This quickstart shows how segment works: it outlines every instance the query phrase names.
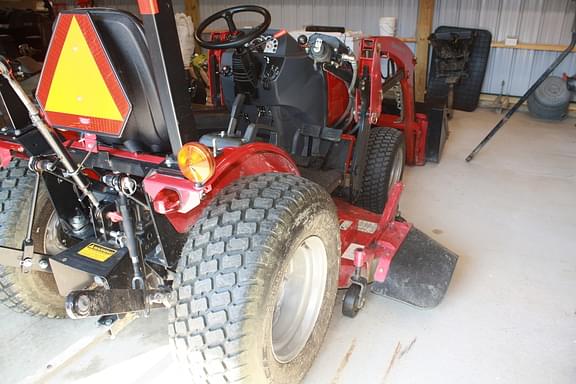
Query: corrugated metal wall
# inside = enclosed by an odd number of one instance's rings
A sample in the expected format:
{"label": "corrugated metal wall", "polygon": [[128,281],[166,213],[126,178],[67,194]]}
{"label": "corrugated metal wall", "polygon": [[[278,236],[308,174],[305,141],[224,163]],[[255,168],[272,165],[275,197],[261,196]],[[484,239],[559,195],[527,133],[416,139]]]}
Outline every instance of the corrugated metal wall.
{"label": "corrugated metal wall", "polygon": [[[508,36],[515,36],[525,43],[568,44],[570,40],[570,32],[575,10],[571,0],[436,0],[436,6],[434,26],[447,25],[487,29],[492,33],[495,40],[503,40]],[[418,0],[269,0],[252,2],[266,7],[272,12],[273,26],[291,29],[299,29],[308,24],[344,25],[347,29],[360,30],[367,34],[378,34],[378,17],[385,16],[396,16],[398,20],[398,37],[415,37]],[[502,80],[505,82],[504,93],[514,95],[521,95],[559,54],[554,52],[541,52],[501,48],[494,48],[492,52],[483,89],[487,93],[500,93]],[[201,17],[205,17],[218,10],[230,6],[245,3],[245,0],[200,0]],[[556,73],[576,73],[576,55],[572,54],[558,69]]]}
{"label": "corrugated metal wall", "polygon": [[[435,26],[446,25],[470,27],[487,29],[492,33],[495,40],[503,40],[508,36],[517,36],[522,43],[568,44],[575,7],[571,0],[436,0]],[[272,14],[272,26],[291,30],[299,29],[308,24],[342,25],[349,29],[362,31],[366,34],[378,34],[378,17],[385,16],[396,16],[398,20],[398,37],[415,37],[418,0],[269,0],[265,1],[251,0],[200,0],[201,19],[229,6],[251,3],[265,6]],[[487,93],[499,93],[502,81],[505,81],[504,94],[521,95],[555,58],[560,53],[499,48],[494,48],[492,52],[483,89]],[[101,0],[96,4],[126,9],[137,13],[136,1],[120,0],[121,1]],[[564,72],[572,74],[576,72],[576,55],[572,54],[557,70],[558,75]],[[183,0],[174,0],[175,11],[183,11]],[[258,20],[240,19],[240,25],[250,23]]]}
{"label": "corrugated metal wall", "polygon": [[[492,32],[494,40],[503,40],[507,37],[518,37],[521,43],[569,44],[575,9],[572,0],[437,0],[435,25],[453,25],[486,29]],[[504,93],[521,96],[559,54],[555,52],[534,51],[500,48],[496,48],[492,50],[483,89],[486,93],[499,93],[504,80]],[[555,72],[557,74],[576,72],[576,55],[571,54]]]}

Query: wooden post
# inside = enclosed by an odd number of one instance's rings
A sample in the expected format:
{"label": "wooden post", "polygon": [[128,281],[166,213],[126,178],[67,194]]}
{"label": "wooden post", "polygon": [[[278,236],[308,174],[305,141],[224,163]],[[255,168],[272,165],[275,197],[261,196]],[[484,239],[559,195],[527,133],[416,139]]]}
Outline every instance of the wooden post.
{"label": "wooden post", "polygon": [[427,73],[429,53],[429,43],[428,38],[432,31],[435,4],[435,0],[419,0],[416,36],[416,58],[417,62],[415,72],[415,95],[417,102],[423,102],[425,98],[427,79]]}
{"label": "wooden post", "polygon": [[184,1],[185,9],[185,14],[191,17],[195,28],[199,25],[200,21],[200,13],[199,4],[198,0],[186,0]]}
{"label": "wooden post", "polygon": [[[200,15],[199,0],[184,0],[185,10],[185,14],[191,17],[195,29],[199,27],[200,21]],[[195,53],[200,53],[201,49],[196,42],[195,49]]]}

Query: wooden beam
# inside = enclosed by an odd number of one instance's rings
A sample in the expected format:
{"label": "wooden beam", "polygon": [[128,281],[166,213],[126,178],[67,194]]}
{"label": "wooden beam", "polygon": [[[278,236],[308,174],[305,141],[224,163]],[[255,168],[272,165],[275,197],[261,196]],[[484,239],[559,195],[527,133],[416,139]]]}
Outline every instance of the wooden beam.
{"label": "wooden beam", "polygon": [[[519,43],[513,46],[511,45],[507,45],[502,41],[491,41],[491,47],[494,48],[517,49],[522,50],[543,51],[554,52],[561,52],[566,49],[566,45],[552,44],[528,43]],[[406,37],[402,38],[398,38],[402,41],[408,43],[413,43],[417,42],[417,39],[413,37]],[[576,52],[576,48],[574,48],[573,52]]]}
{"label": "wooden beam", "polygon": [[[479,100],[479,107],[486,108],[495,109],[495,103],[498,97],[498,95],[493,94],[481,93]],[[503,97],[507,102],[504,109],[504,113],[516,103],[521,97],[513,96],[503,95]],[[572,101],[569,105],[568,110],[571,117],[576,116],[576,103]],[[524,103],[519,110],[522,111],[527,111],[527,103]]]}
{"label": "wooden beam", "polygon": [[[507,45],[501,41],[492,41],[491,47],[496,48],[519,49],[523,50],[542,51],[560,52],[564,51],[567,47],[567,45],[548,44],[530,43],[519,43],[513,46],[511,45]],[[576,48],[572,51],[576,53]]]}
{"label": "wooden beam", "polygon": [[429,54],[429,43],[428,38],[432,31],[435,4],[435,0],[419,0],[416,36],[416,60],[417,62],[415,72],[415,97],[417,102],[423,102],[425,97],[427,81],[427,73]]}

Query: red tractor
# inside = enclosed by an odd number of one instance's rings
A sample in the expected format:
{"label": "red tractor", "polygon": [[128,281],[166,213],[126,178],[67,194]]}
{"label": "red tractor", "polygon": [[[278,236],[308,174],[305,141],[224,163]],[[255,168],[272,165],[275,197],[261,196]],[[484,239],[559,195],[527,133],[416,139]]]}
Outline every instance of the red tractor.
{"label": "red tractor", "polygon": [[[201,46],[216,51],[211,80],[221,92],[222,107],[214,109],[192,106],[170,0],[138,1],[142,20],[119,10],[91,8],[66,11],[59,14],[36,94],[37,103],[27,97],[6,60],[0,61],[0,87],[7,123],[0,136],[0,301],[17,311],[54,318],[117,315],[169,307],[169,339],[198,382],[296,383],[303,378],[319,349],[328,326],[338,289],[346,289],[342,305],[344,315],[355,316],[369,291],[422,307],[435,307],[445,294],[458,257],[404,221],[397,211],[404,164],[423,164],[427,133],[427,116],[415,114],[413,95],[414,56],[402,42],[392,37],[365,37],[361,42],[358,57],[336,38],[320,33],[294,39],[284,31],[269,30],[270,13],[259,6],[239,6],[221,11],[201,23],[195,36]],[[264,21],[252,29],[237,29],[233,16],[240,12],[258,12]],[[382,96],[394,86],[401,91],[400,110],[388,115]],[[224,19],[229,29],[222,40],[206,38],[203,33],[216,19]],[[386,58],[388,71],[381,72],[381,59]]]}

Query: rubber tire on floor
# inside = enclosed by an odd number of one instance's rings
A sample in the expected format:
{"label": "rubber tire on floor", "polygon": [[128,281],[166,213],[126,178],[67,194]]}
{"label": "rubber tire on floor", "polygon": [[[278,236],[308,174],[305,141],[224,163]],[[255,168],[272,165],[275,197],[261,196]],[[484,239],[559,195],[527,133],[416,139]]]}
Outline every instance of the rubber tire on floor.
{"label": "rubber tire on floor", "polygon": [[[36,316],[52,318],[62,318],[66,317],[63,297],[59,295],[53,275],[49,273],[39,272],[30,272],[25,274],[14,268],[0,265],[0,302],[14,311]],[[14,248],[21,248],[26,234],[29,210],[34,184],[34,175],[28,170],[26,161],[16,159],[12,161],[7,169],[0,170],[0,244]],[[38,198],[37,211],[33,231],[33,239],[36,251],[44,254],[44,236],[46,225],[53,211],[52,205],[45,190],[41,189]]]}
{"label": "rubber tire on floor", "polygon": [[361,190],[354,203],[355,205],[378,214],[382,213],[388,199],[389,187],[389,183],[396,153],[401,150],[405,153],[405,145],[404,134],[399,130],[391,128],[381,127],[372,127],[370,131],[367,153],[366,164],[363,177]]}
{"label": "rubber tire on floor", "polygon": [[[238,180],[220,192],[191,230],[189,239],[184,248],[174,284],[173,304],[169,312],[169,335],[179,360],[187,363],[196,382],[209,383],[298,383],[309,369],[321,345],[328,327],[337,292],[340,251],[339,227],[335,206],[331,198],[323,188],[305,178],[284,174],[265,174]],[[275,304],[284,269],[288,263],[286,257],[306,238],[312,234],[321,238],[327,251],[327,283],[317,322],[302,351],[289,363],[279,363],[274,357],[271,342],[271,327]]]}
{"label": "rubber tire on floor", "polygon": [[[453,108],[459,110],[472,112],[477,108],[489,58],[490,46],[492,39],[492,35],[488,30],[441,26],[435,30],[435,33],[448,32],[456,32],[469,30],[476,31],[477,35],[474,42],[468,65],[468,71],[469,75],[466,79],[462,79],[454,88]],[[434,50],[432,50],[432,54],[427,91],[427,98],[440,98],[447,99],[448,93],[448,87],[444,80],[436,77],[436,69],[434,64],[436,57]]]}
{"label": "rubber tire on floor", "polygon": [[569,105],[572,95],[568,88],[565,80],[560,77],[554,76],[550,76],[543,81],[541,85],[528,97],[528,108],[532,116],[536,118],[548,120],[562,120],[567,116]]}

